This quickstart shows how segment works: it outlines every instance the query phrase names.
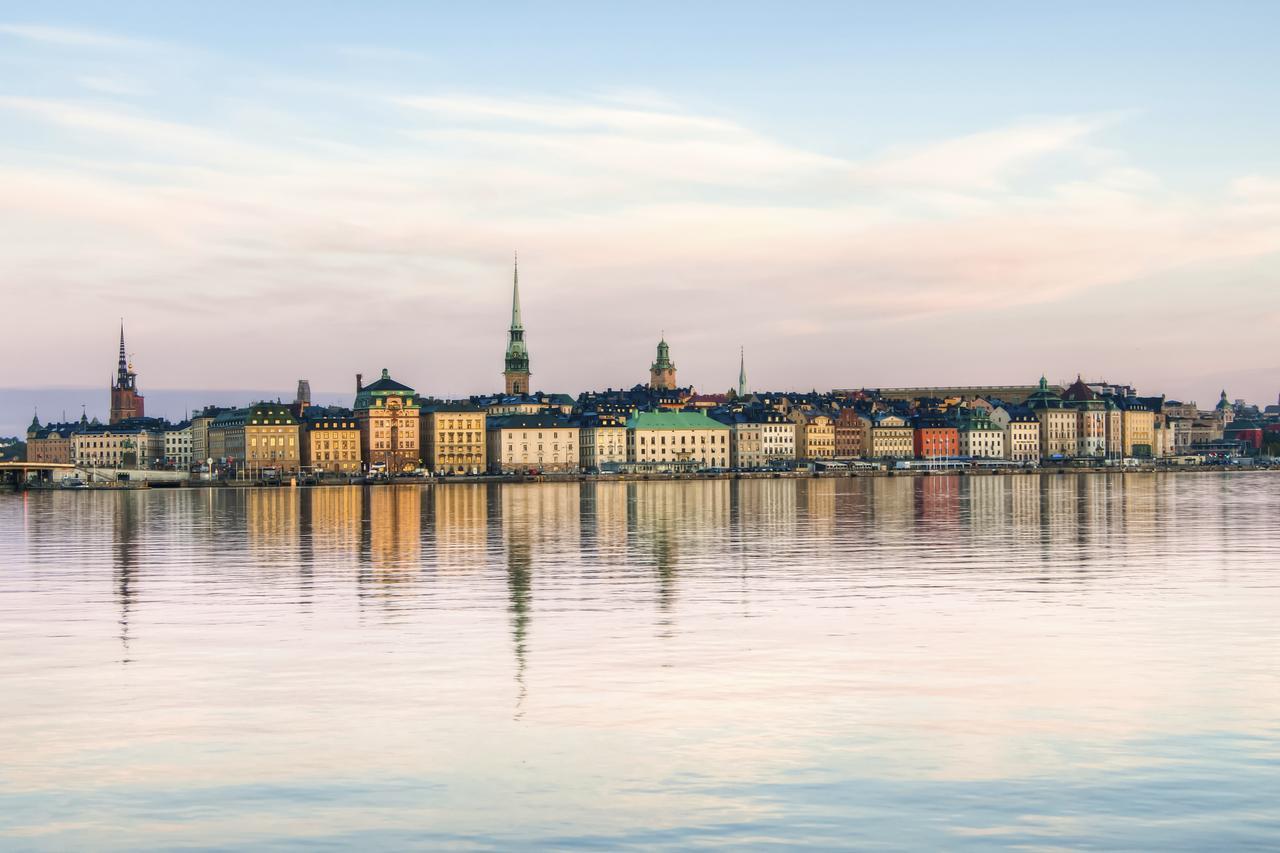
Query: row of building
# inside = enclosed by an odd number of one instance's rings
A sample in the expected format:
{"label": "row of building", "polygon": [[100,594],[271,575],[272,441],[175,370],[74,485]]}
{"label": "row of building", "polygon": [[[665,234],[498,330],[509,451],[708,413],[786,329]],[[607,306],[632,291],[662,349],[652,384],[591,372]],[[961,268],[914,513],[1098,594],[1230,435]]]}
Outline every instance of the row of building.
{"label": "row of building", "polygon": [[1078,380],[1063,390],[1042,381],[1016,404],[997,397],[948,396],[895,400],[871,390],[800,394],[741,392],[700,396],[691,389],[644,386],[579,396],[519,393],[445,402],[424,397],[386,372],[369,385],[358,376],[353,407],[311,406],[304,382],[294,402],[261,402],[242,408],[207,407],[179,424],[129,413],[111,424],[88,421],[42,424],[35,418],[26,436],[32,461],[69,462],[90,467],[200,469],[228,476],[255,478],[303,472],[338,474],[429,472],[451,474],[632,470],[758,469],[836,460],[979,459],[1025,464],[1069,460],[1155,459],[1183,454],[1247,454],[1280,437],[1280,410],[1259,412],[1222,398],[1211,412],[1175,401],[1115,392]]}
{"label": "row of building", "polygon": [[1260,410],[1223,396],[1212,411],[1162,397],[1144,397],[1128,386],[1078,380],[1062,388],[1042,379],[1037,385],[967,388],[854,389],[803,393],[749,392],[741,355],[737,386],[724,394],[701,394],[680,385],[665,336],[659,341],[647,384],[572,396],[531,391],[530,359],[521,315],[518,268],[513,277],[511,321],[504,358],[505,393],[452,402],[425,397],[384,371],[367,386],[358,374],[352,407],[312,406],[308,382],[302,380],[292,403],[266,401],[235,408],[205,407],[178,424],[147,416],[121,328],[118,365],[110,388],[110,419],[41,424],[36,416],[27,432],[28,460],[111,468],[165,468],[253,478],[308,472],[320,474],[458,474],[612,470],[675,471],[715,468],[757,469],[836,460],[1001,460],[1018,464],[1073,460],[1155,459],[1186,454],[1248,454],[1280,440],[1280,405]]}

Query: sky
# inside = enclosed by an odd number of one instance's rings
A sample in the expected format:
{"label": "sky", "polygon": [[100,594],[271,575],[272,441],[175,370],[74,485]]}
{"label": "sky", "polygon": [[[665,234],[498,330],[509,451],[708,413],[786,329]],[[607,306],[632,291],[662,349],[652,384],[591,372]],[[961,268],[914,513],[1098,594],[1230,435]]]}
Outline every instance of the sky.
{"label": "sky", "polygon": [[923,3],[437,4],[420,3],[0,4],[0,297],[10,318],[0,342],[0,389],[98,388],[111,378],[122,317],[142,390],[277,388],[286,397],[304,376],[317,391],[346,392],[383,368],[424,394],[455,396],[499,390],[516,250],[534,387],[555,393],[643,382],[663,332],[683,383],[713,393],[735,384],[741,346],[753,389],[1005,384],[1099,378],[1211,406],[1218,392],[1270,404],[1280,391],[1280,62],[1273,47],[1280,11],[1276,3],[978,4]]}

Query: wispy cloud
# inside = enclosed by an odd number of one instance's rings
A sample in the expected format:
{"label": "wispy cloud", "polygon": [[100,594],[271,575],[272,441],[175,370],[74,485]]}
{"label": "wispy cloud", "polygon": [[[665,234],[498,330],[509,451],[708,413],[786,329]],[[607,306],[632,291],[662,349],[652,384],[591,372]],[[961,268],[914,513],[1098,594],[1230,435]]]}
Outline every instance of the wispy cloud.
{"label": "wispy cloud", "polygon": [[61,27],[41,24],[0,23],[0,36],[6,36],[42,44],[75,47],[89,47],[119,49],[127,49],[151,44],[141,40],[88,30]]}

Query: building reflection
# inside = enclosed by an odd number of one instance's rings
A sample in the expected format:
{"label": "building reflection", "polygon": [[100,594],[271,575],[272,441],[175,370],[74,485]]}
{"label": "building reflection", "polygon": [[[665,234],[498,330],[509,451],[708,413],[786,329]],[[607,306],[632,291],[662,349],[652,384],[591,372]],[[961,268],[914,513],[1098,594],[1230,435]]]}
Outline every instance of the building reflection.
{"label": "building reflection", "polygon": [[516,717],[522,716],[528,690],[526,677],[529,664],[529,646],[533,612],[533,578],[535,561],[543,550],[551,554],[572,554],[580,534],[580,487],[576,482],[501,486],[488,493],[491,505],[496,504],[506,567],[508,610],[515,665],[516,697]]}
{"label": "building reflection", "polygon": [[487,506],[489,495],[488,485],[476,483],[458,483],[432,488],[427,496],[430,503],[429,515],[436,570],[443,574],[461,574],[474,573],[484,569],[489,526]]}
{"label": "building reflection", "polygon": [[528,642],[532,616],[532,562],[530,542],[526,539],[519,537],[506,541],[508,608],[511,636],[515,661],[515,679],[516,685],[515,718],[521,718],[527,693],[526,671],[528,666]]}
{"label": "building reflection", "polygon": [[141,545],[139,541],[139,529],[147,507],[139,495],[123,492],[111,496],[115,499],[115,511],[113,520],[112,579],[114,592],[119,613],[118,623],[122,652],[121,663],[126,664],[132,661],[130,646],[130,622],[138,592],[139,552]]}
{"label": "building reflection", "polygon": [[243,491],[247,544],[255,564],[262,568],[293,571],[299,563],[300,508],[298,490],[281,488],[247,489]]}
{"label": "building reflection", "polygon": [[604,571],[624,565],[627,557],[628,533],[628,509],[631,493],[627,483],[616,482],[586,482],[581,485],[579,515],[581,522],[581,552],[597,571]]}
{"label": "building reflection", "polygon": [[732,511],[730,482],[723,479],[686,482],[628,482],[628,529],[632,550],[629,562],[653,567],[656,584],[656,601],[661,615],[659,623],[668,635],[675,626],[673,609],[678,596],[679,563],[683,552],[700,553],[708,551],[723,553],[728,549]]}

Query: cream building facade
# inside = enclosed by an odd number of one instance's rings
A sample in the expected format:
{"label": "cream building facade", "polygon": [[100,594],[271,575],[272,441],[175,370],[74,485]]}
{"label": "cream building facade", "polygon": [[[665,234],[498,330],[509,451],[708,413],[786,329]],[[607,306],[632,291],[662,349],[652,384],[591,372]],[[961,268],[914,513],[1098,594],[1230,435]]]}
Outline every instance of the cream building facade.
{"label": "cream building facade", "polygon": [[75,464],[88,467],[135,469],[147,469],[162,464],[164,457],[165,445],[163,429],[150,419],[130,419],[107,425],[92,426],[71,436],[73,460]]}
{"label": "cream building facade", "polygon": [[730,464],[729,426],[712,419],[702,412],[637,412],[627,421],[627,461],[644,463],[663,462],[694,462],[705,468],[728,468]]}
{"label": "cream building facade", "polygon": [[1040,423],[1036,417],[1025,410],[1013,409],[1003,406],[997,406],[992,411],[990,417],[991,423],[1003,431],[1004,458],[1016,462],[1025,463],[1038,461],[1040,457]]}
{"label": "cream building facade", "polygon": [[885,413],[873,417],[869,431],[868,457],[878,459],[911,459],[914,455],[914,430],[905,418],[897,415]]}
{"label": "cream building facade", "polygon": [[586,419],[580,424],[579,443],[579,465],[581,470],[594,473],[602,470],[604,465],[623,463],[627,461],[627,439],[626,418],[619,415],[600,415]]}
{"label": "cream building facade", "polygon": [[178,471],[188,471],[194,462],[192,425],[189,421],[184,423],[169,425],[163,432],[164,449],[163,456],[166,465]]}
{"label": "cream building facade", "polygon": [[976,409],[970,412],[966,420],[958,429],[959,445],[959,452],[961,456],[977,459],[1003,459],[1005,454],[1004,441],[1004,431],[992,421],[985,410]]}
{"label": "cream building facade", "polygon": [[534,415],[513,415],[489,420],[487,428],[487,463],[490,471],[500,473],[568,472],[578,470],[580,428],[566,419],[547,414]]}

